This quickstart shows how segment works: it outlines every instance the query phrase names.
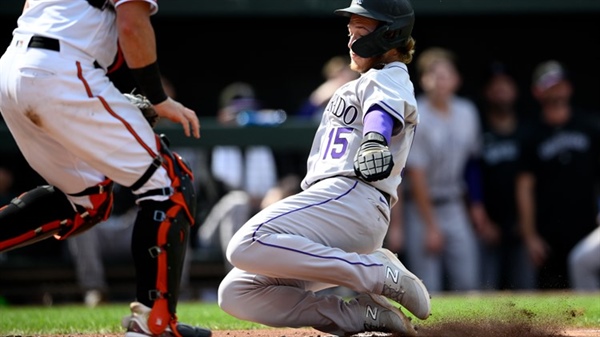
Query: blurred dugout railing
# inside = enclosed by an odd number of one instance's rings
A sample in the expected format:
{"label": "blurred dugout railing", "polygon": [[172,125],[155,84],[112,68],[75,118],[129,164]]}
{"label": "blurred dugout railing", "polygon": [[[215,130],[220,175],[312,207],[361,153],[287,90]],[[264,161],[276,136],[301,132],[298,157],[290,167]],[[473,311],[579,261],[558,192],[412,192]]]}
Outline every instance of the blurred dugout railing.
{"label": "blurred dugout railing", "polygon": [[[309,150],[317,125],[313,122],[289,117],[284,123],[272,126],[256,126],[252,125],[243,127],[234,126],[228,127],[221,126],[214,118],[205,118],[200,120],[201,126],[201,139],[185,136],[181,125],[172,123],[157,126],[156,133],[164,133],[173,147],[211,147],[217,145],[238,145],[242,146],[255,145],[267,145],[275,149]],[[6,125],[0,121],[0,152],[19,151]]]}

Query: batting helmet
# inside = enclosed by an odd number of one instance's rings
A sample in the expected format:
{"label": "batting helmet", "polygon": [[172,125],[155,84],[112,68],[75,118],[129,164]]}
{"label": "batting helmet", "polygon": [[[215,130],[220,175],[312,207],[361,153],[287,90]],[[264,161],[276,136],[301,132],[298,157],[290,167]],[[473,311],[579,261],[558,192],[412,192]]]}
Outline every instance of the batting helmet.
{"label": "batting helmet", "polygon": [[388,51],[397,47],[405,46],[411,34],[415,19],[413,10],[409,0],[352,0],[351,5],[346,8],[335,10],[335,14],[349,17],[354,14],[374,19],[381,22],[380,26],[373,32],[355,41],[352,46],[352,50],[360,56],[366,58],[380,55]]}

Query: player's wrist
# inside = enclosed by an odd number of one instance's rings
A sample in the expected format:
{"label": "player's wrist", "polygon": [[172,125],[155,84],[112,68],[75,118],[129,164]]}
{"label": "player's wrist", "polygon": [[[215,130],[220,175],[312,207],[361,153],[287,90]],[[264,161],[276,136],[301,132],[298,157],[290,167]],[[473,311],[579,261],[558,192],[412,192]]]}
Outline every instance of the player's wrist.
{"label": "player's wrist", "polygon": [[141,68],[135,68],[131,69],[132,74],[142,94],[154,105],[159,104],[167,100],[168,97],[164,90],[161,79],[159,66],[157,61]]}
{"label": "player's wrist", "polygon": [[386,138],[380,133],[375,131],[368,131],[370,132],[366,133],[364,137],[362,142],[363,144],[367,142],[373,142],[386,146],[388,145]]}

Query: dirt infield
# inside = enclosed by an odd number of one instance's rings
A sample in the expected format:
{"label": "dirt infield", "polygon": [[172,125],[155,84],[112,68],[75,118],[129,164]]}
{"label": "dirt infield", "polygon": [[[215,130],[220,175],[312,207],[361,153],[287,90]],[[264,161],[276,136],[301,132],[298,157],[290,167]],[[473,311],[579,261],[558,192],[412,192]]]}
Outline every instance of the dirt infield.
{"label": "dirt infield", "polygon": [[[418,337],[600,337],[600,328],[596,329],[573,329],[550,331],[525,325],[509,327],[477,326],[456,324],[454,325],[443,325],[432,327],[425,331],[420,331]],[[213,331],[213,337],[247,337],[251,336],[270,337],[325,337],[329,336],[312,329],[264,329],[262,330],[249,330],[241,331],[227,330]],[[400,337],[387,334],[360,334],[359,337],[379,337],[381,336]],[[556,330],[554,329],[545,329],[548,330]]]}
{"label": "dirt infield", "polygon": [[[525,325],[519,325],[515,326],[503,325],[497,326],[484,324],[480,325],[476,325],[456,323],[449,323],[431,327],[426,330],[420,330],[418,337],[600,337],[600,327],[593,329],[571,329],[547,328],[536,327]],[[307,328],[297,329],[283,328],[285,329],[230,330],[223,330],[213,331],[213,337],[325,337],[330,337],[316,330]],[[35,336],[38,337],[122,337],[124,334],[81,334],[77,335],[53,335]],[[401,337],[396,335],[369,333],[367,334],[361,334],[356,337]]]}

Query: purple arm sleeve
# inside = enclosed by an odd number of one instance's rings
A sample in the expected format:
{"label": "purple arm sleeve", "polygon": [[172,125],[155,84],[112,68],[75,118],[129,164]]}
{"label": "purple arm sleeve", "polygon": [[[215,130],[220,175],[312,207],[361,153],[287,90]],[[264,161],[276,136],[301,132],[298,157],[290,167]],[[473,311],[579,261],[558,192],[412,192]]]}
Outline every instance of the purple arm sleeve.
{"label": "purple arm sleeve", "polygon": [[369,132],[376,132],[384,136],[389,145],[394,125],[394,120],[392,116],[391,116],[377,105],[373,105],[367,112],[364,118],[364,126],[363,135],[365,135]]}

